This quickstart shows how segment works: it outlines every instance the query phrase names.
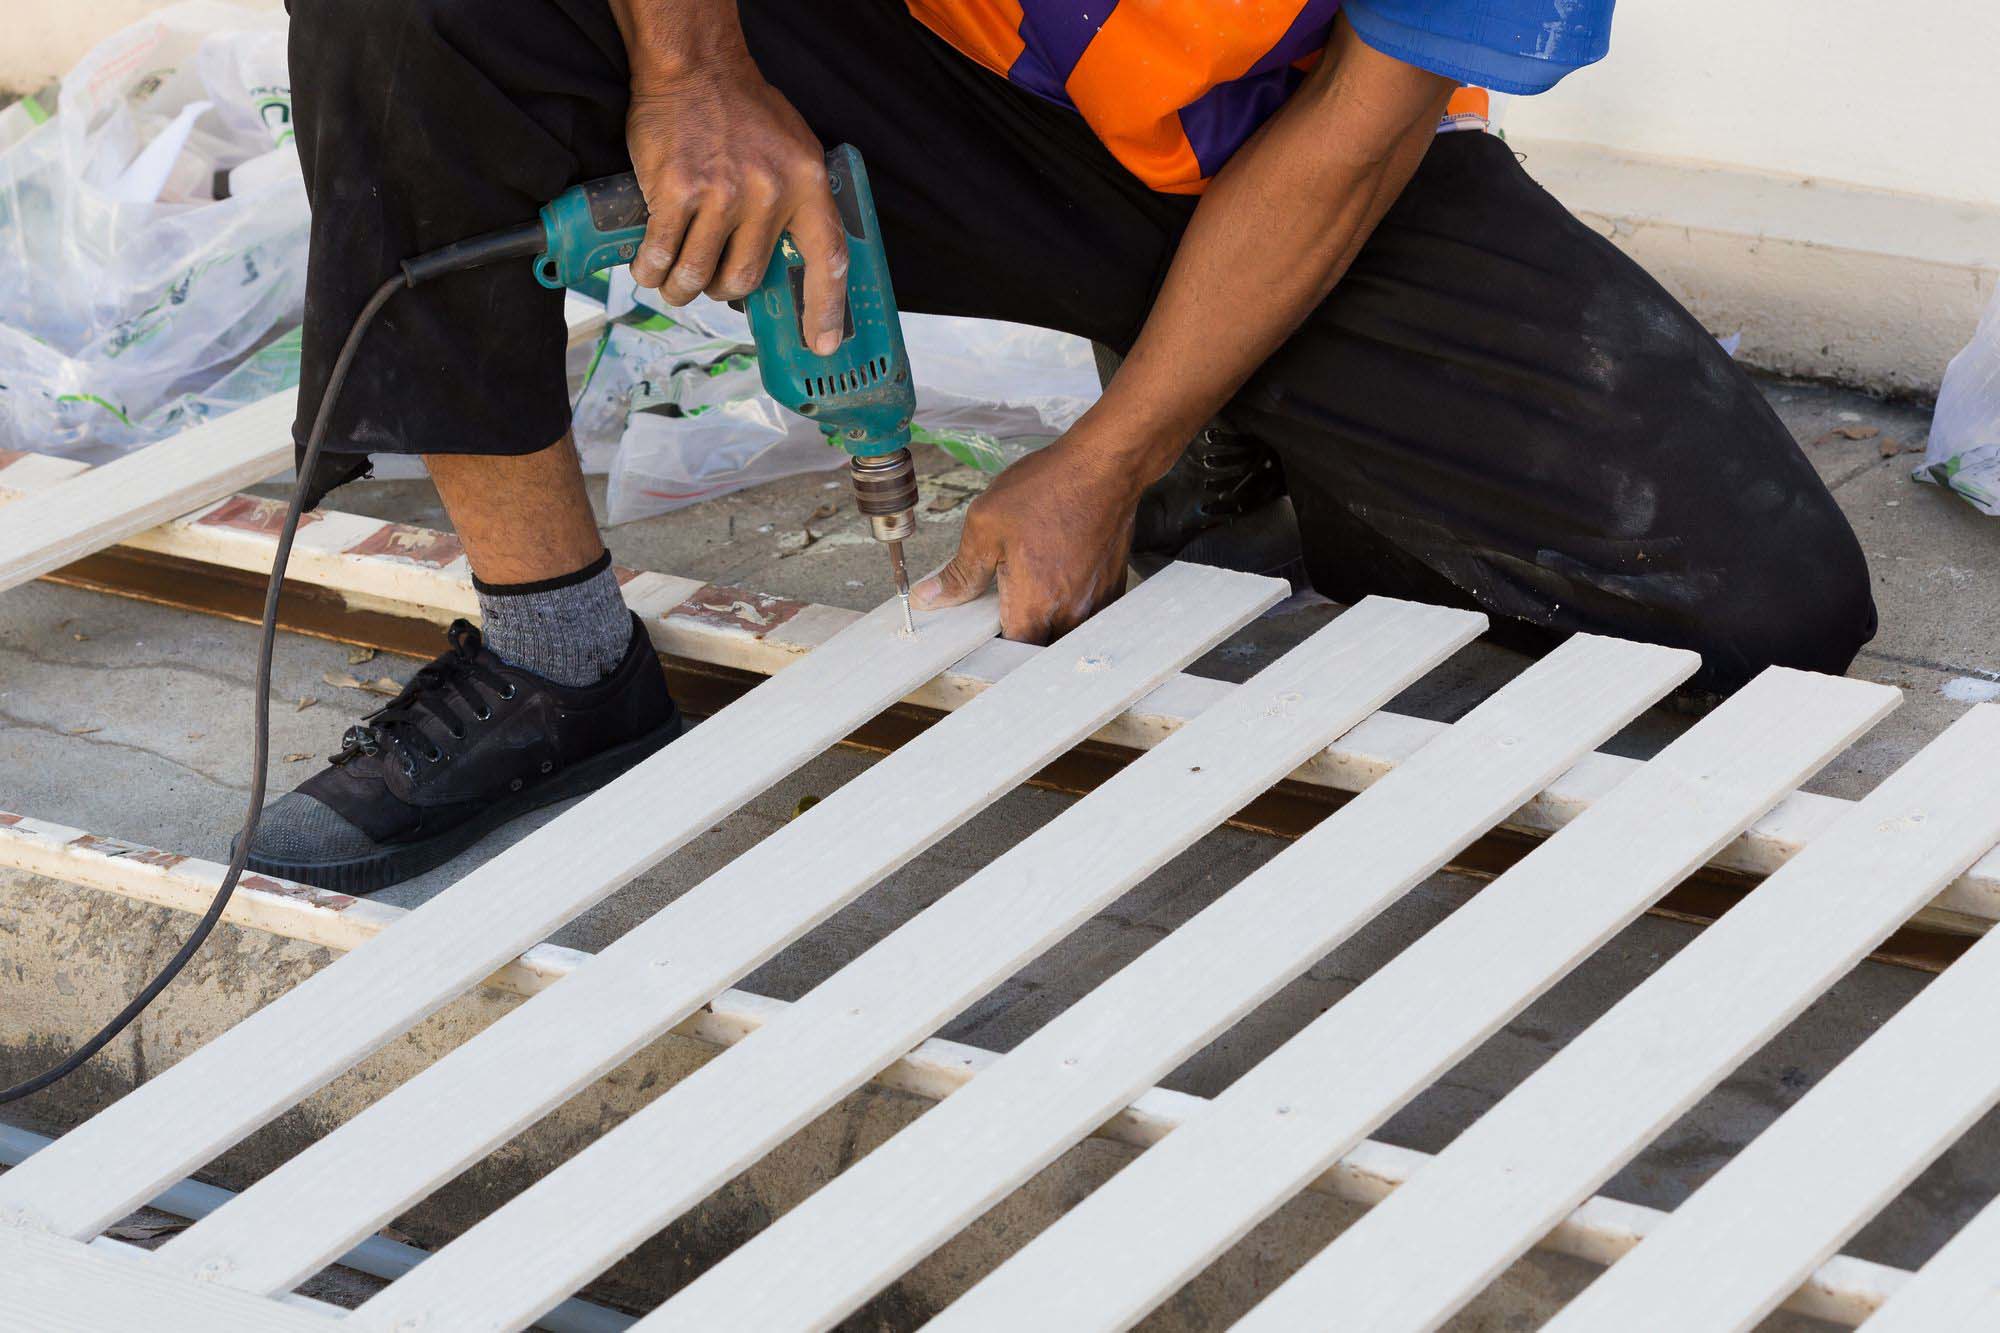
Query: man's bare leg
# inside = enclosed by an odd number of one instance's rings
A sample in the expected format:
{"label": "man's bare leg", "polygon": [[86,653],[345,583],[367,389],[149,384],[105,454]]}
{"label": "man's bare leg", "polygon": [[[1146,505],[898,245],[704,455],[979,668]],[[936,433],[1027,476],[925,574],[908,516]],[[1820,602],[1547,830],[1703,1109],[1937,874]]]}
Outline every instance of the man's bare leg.
{"label": "man's bare leg", "polygon": [[424,460],[475,573],[482,582],[495,585],[529,584],[563,576],[586,566],[603,554],[604,546],[586,494],[580,462],[571,437],[567,435],[540,452],[519,456],[426,455]]}
{"label": "man's bare leg", "polygon": [[540,805],[593,790],[669,742],[682,727],[657,660],[627,609],[587,499],[576,451],[567,436],[546,450],[520,457],[428,456],[427,463],[473,567],[484,637],[455,628],[449,651],[412,678],[403,696],[349,728],[329,766],[265,809],[249,862],[251,868],[349,892],[367,892],[433,868],[499,824]]}

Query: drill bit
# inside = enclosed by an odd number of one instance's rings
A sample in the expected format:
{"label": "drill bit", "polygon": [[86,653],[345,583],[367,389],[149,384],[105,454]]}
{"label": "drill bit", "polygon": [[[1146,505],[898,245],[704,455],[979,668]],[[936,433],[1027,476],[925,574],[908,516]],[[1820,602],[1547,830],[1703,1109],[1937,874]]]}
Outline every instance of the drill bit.
{"label": "drill bit", "polygon": [[894,584],[901,603],[906,633],[914,634],[914,625],[911,610],[909,584],[903,550],[903,544],[899,539],[885,542],[890,557]]}

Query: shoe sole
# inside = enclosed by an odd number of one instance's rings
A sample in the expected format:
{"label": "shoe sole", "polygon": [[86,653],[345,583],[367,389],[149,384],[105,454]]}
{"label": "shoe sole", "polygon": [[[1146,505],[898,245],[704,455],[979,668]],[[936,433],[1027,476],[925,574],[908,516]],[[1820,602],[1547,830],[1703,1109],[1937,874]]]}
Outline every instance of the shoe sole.
{"label": "shoe sole", "polygon": [[279,877],[338,892],[361,895],[378,891],[435,869],[507,823],[540,808],[597,790],[679,737],[687,728],[677,706],[668,722],[644,736],[602,752],[561,772],[549,781],[498,802],[459,825],[422,840],[390,846],[361,857],[322,863],[287,862],[252,856],[246,861],[246,871]]}

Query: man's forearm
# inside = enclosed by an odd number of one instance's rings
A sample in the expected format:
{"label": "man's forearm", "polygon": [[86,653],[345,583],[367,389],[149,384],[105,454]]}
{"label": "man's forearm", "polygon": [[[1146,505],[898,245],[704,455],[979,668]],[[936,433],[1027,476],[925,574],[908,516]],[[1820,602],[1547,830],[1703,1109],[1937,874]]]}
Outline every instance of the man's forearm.
{"label": "man's forearm", "polygon": [[1316,73],[1213,180],[1195,213],[1140,337],[1087,421],[1091,439],[1146,482],[1167,471],[1185,444],[1329,293],[1422,160],[1452,83],[1367,49],[1342,21]]}
{"label": "man's forearm", "polygon": [[676,81],[689,72],[715,62],[747,61],[748,57],[735,0],[609,0],[626,49],[634,89]]}

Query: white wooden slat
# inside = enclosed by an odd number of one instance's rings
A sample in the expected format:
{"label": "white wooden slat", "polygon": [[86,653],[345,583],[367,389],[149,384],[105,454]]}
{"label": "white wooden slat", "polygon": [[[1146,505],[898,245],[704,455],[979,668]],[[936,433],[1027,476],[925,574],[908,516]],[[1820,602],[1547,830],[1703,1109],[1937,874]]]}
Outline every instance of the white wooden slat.
{"label": "white wooden slat", "polygon": [[1337,1307],[1344,1330],[1435,1328],[1894,929],[1936,889],[2000,840],[2000,802],[1991,797],[2000,762],[2000,708],[1984,704],[1969,712],[1805,849],[1465,1131],[1418,1176],[1358,1222],[1254,1309],[1238,1327],[1248,1330],[1291,1329]]}
{"label": "white wooden slat", "polygon": [[1445,734],[1017,1047],[1001,1061],[683,1289],[642,1326],[663,1329],[828,1328],[1307,967],[1692,672],[1698,659],[1675,650],[1578,635],[1468,714]]}
{"label": "white wooden slat", "polygon": [[0,591],[25,582],[287,468],[292,459],[291,427],[297,391],[287,390],[81,474],[41,494],[10,504],[0,528]]}
{"label": "white wooden slat", "polygon": [[1166,1298],[1688,874],[1897,705],[1900,691],[1868,683],[1776,669],[1766,672],[1650,760],[1645,766],[1230,1086],[1200,1115],[1120,1172],[946,1310],[933,1329],[1125,1328]]}
{"label": "white wooden slat", "polygon": [[150,1333],[337,1333],[346,1321],[322,1312],[201,1284],[153,1269],[142,1250],[120,1255],[84,1242],[0,1225],[0,1327],[34,1333],[118,1333],[143,1329]]}
{"label": "white wooden slat", "polygon": [[1180,563],[1169,567],[910,743],[856,778],[620,938],[563,984],[510,1014],[172,1241],[159,1252],[163,1262],[256,1292],[288,1289],[626,1058],[997,798],[1286,594],[1283,581]]}
{"label": "white wooden slat", "polygon": [[612,783],[485,863],[376,939],[346,955],[0,1178],[0,1225],[13,1217],[61,1234],[86,1237],[208,1161],[704,830],[741,804],[995,633],[997,604],[991,599],[922,617],[910,636],[891,601]]}
{"label": "white wooden slat", "polygon": [[784,1137],[902,1055],[948,1019],[1218,823],[1312,752],[1474,636],[1485,622],[1477,615],[1371,599],[1346,613],[935,903],[749,1038],[701,1068],[364,1307],[373,1327],[429,1318],[471,1327],[517,1327],[606,1267]]}
{"label": "white wooden slat", "polygon": [[1683,1329],[1745,1329],[1754,1326],[2000,1099],[2000,1042],[1967,1037],[1988,1031],[2000,1005],[2000,937],[1989,935],[1977,943],[1671,1214],[1668,1222],[1591,1286],[1547,1329],[1673,1333]]}
{"label": "white wooden slat", "polygon": [[[1865,1325],[1870,1333],[1987,1333],[2000,1326],[2000,1200],[1987,1205],[1908,1281],[1888,1299]],[[1992,1012],[1990,1008],[1973,1031],[1984,1033],[1991,1028]]]}

